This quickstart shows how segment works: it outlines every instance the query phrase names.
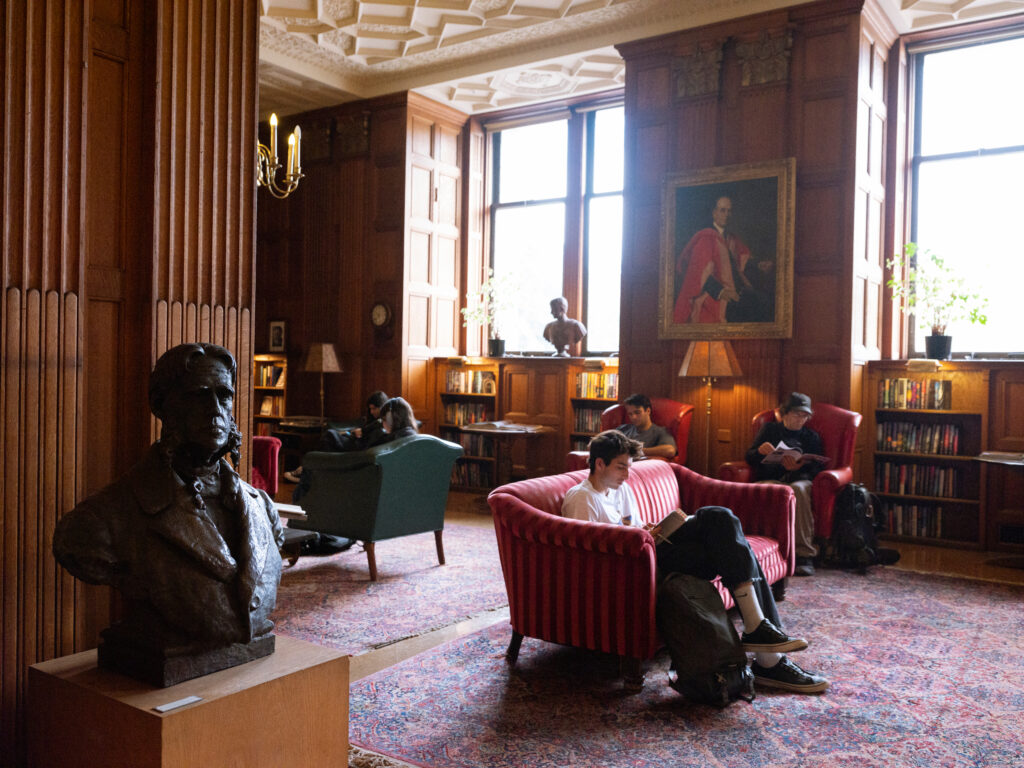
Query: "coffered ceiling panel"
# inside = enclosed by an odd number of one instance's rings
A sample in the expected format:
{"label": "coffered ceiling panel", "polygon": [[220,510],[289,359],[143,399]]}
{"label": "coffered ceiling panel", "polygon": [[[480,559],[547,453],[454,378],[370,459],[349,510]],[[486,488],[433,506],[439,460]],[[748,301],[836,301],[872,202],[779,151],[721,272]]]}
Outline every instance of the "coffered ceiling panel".
{"label": "coffered ceiling panel", "polygon": [[[472,113],[603,90],[623,85],[623,63],[612,45],[792,5],[792,0],[260,0],[260,110],[287,114],[398,91],[414,89],[468,113]],[[903,32],[1024,11],[1024,0],[880,0],[899,31]]]}

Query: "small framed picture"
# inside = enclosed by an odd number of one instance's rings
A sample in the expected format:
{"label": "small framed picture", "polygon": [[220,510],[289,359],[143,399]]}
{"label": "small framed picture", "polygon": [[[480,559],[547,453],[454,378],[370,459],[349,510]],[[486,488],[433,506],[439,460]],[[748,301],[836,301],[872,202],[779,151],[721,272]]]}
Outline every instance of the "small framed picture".
{"label": "small framed picture", "polygon": [[283,320],[281,321],[271,321],[269,324],[269,341],[268,348],[270,352],[285,352],[286,324]]}

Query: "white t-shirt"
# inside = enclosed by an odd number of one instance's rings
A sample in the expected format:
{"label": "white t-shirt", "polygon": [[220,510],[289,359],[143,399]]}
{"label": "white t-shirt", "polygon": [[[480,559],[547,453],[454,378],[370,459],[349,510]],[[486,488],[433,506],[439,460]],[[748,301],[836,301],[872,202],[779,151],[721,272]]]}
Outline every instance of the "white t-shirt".
{"label": "white t-shirt", "polygon": [[632,491],[625,481],[618,489],[609,489],[603,493],[596,490],[588,479],[567,491],[562,506],[563,517],[617,525],[622,524],[643,527],[643,521],[639,518],[637,501]]}

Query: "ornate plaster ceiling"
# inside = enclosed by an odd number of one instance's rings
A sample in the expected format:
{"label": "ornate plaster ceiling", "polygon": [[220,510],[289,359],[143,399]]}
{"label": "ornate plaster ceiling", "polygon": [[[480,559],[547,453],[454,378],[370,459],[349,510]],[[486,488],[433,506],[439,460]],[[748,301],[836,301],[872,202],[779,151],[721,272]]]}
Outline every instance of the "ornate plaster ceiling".
{"label": "ornate plaster ceiling", "polygon": [[[604,90],[623,84],[624,67],[612,43],[624,42],[792,5],[792,0],[261,0],[260,55],[260,112],[294,113],[411,88],[468,113]],[[901,32],[1024,11],[1024,0],[882,0],[883,6]]]}

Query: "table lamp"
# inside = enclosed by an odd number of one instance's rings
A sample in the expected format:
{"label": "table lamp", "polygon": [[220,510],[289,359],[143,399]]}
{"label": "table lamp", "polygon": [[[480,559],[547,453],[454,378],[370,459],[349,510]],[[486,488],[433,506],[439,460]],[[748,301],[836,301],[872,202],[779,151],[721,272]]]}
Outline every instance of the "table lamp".
{"label": "table lamp", "polygon": [[320,374],[320,423],[324,425],[325,390],[324,373],[339,373],[344,370],[340,363],[333,343],[312,343],[307,350],[302,369],[308,372],[316,372]]}

